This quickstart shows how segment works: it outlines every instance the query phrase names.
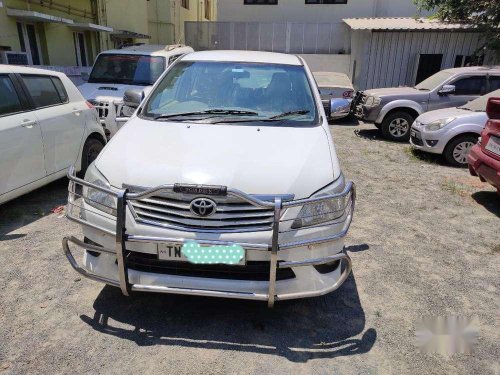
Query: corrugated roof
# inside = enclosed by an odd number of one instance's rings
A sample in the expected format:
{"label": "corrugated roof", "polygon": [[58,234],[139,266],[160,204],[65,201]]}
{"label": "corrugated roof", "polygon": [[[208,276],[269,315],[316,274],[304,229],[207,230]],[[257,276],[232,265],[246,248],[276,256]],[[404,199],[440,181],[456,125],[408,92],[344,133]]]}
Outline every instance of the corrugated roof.
{"label": "corrugated roof", "polygon": [[343,20],[351,29],[356,30],[444,30],[467,29],[471,27],[467,25],[461,24],[444,23],[437,20],[422,18],[393,17],[395,18],[348,18]]}

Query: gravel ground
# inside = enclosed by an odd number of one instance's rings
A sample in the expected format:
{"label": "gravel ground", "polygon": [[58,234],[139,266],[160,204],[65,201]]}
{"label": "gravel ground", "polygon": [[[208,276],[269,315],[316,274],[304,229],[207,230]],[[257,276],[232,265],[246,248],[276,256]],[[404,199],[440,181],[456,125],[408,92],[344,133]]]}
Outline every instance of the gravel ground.
{"label": "gravel ground", "polygon": [[[218,373],[383,374],[425,373],[446,374],[499,374],[499,299],[500,199],[491,187],[468,175],[468,171],[444,166],[440,159],[412,153],[407,145],[387,142],[381,139],[377,130],[367,125],[337,124],[331,127],[345,174],[357,183],[358,198],[356,215],[347,239],[348,250],[353,259],[353,273],[341,289],[323,298],[278,303],[273,311],[261,303],[179,296],[140,294],[126,299],[119,290],[80,278],[70,267],[61,251],[62,235],[79,234],[79,228],[50,210],[65,203],[67,182],[62,180],[0,207],[0,347],[0,374],[147,373],[214,374]],[[416,346],[415,331],[419,318],[452,315],[478,319],[479,339],[471,354],[440,355],[419,353]]]}

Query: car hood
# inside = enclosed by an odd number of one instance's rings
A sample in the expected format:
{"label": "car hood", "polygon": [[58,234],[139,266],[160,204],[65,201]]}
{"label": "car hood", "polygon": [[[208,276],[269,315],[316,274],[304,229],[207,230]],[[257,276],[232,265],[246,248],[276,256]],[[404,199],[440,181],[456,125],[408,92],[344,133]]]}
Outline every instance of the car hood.
{"label": "car hood", "polygon": [[86,83],[77,87],[87,101],[92,99],[106,101],[122,101],[125,91],[130,89],[139,90],[146,90],[151,86],[133,85],[120,84],[106,83]]}
{"label": "car hood", "polygon": [[413,96],[420,96],[425,97],[429,95],[429,92],[425,91],[421,91],[411,87],[399,87],[395,88],[382,88],[366,90],[363,93],[369,96],[384,97],[392,97]]}
{"label": "car hood", "polygon": [[428,124],[434,121],[451,117],[459,118],[462,120],[467,120],[468,122],[475,123],[477,121],[483,125],[487,118],[486,112],[476,112],[470,111],[463,109],[453,107],[451,108],[441,109],[427,112],[419,116],[416,121],[417,121],[423,124]]}
{"label": "car hood", "polygon": [[192,184],[221,185],[240,190],[249,194],[294,194],[296,199],[308,197],[319,189],[329,184],[340,175],[340,171],[334,171],[329,140],[324,129],[320,126],[311,128],[227,125],[175,123],[144,120],[136,117],[130,120],[109,142],[96,161],[96,166],[113,187],[121,188],[124,184],[145,187],[154,187],[165,184],[183,183]]}

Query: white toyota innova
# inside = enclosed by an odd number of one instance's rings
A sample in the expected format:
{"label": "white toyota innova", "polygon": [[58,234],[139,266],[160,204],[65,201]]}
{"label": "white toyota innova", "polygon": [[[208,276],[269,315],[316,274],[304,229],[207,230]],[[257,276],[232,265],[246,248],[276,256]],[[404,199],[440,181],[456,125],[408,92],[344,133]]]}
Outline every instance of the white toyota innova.
{"label": "white toyota innova", "polygon": [[[275,301],[323,295],[336,289],[348,278],[352,261],[344,251],[343,241],[352,219],[355,197],[354,185],[343,178],[319,93],[310,70],[300,57],[276,53],[237,51],[193,52],[180,58],[165,72],[128,122],[108,144],[88,170],[84,180],[76,178],[71,169],[67,218],[81,224],[84,238],[66,237],[63,241],[64,252],[74,269],[85,276],[120,288],[125,296],[134,291],[171,293],[262,300],[273,306]],[[84,249],[83,265],[76,261],[73,252],[78,247]]]}

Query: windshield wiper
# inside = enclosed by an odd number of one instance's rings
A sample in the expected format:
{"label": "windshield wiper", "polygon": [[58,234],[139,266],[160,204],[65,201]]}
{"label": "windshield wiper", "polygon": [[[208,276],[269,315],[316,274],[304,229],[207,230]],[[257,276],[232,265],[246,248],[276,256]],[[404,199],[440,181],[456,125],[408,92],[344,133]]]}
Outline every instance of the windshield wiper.
{"label": "windshield wiper", "polygon": [[257,116],[259,113],[251,111],[236,110],[214,109],[209,109],[211,110],[180,113],[172,114],[159,114],[154,117],[155,120],[161,119],[165,119],[179,117],[193,116],[200,115],[223,115],[246,116]]}
{"label": "windshield wiper", "polygon": [[288,117],[288,116],[297,115],[304,115],[309,113],[311,111],[307,110],[303,109],[304,110],[299,110],[284,112],[278,115],[270,117],[270,118],[263,120],[277,120]]}

